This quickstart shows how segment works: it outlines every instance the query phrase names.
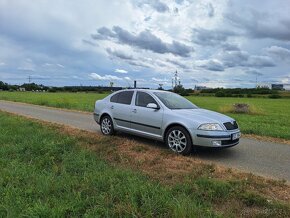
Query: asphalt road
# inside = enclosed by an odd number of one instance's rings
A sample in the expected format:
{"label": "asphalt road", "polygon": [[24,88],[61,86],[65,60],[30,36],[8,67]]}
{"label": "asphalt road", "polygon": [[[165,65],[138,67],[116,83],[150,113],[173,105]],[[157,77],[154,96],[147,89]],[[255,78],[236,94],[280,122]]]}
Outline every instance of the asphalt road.
{"label": "asphalt road", "polygon": [[[242,138],[240,144],[232,148],[220,150],[204,149],[199,149],[194,156],[210,162],[227,166],[250,172],[268,177],[290,181],[290,146],[286,144],[273,143],[269,142],[255,140],[246,138]],[[4,101],[0,101],[0,110],[16,113],[20,115],[27,116],[42,120],[71,126],[77,128],[94,132],[100,132],[99,126],[95,122],[92,115],[80,112],[76,112],[50,108],[26,104]],[[153,143],[153,141],[135,137],[138,140],[147,143]]]}

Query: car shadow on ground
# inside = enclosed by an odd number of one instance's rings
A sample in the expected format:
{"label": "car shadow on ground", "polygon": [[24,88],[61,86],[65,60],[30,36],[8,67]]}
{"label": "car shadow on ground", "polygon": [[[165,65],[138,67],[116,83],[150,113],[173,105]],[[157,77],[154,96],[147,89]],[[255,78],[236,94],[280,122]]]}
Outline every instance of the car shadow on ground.
{"label": "car shadow on ground", "polygon": [[[236,151],[235,147],[225,148],[212,148],[195,146],[190,156],[195,157],[197,157],[203,159],[215,160],[231,158],[236,155]],[[162,149],[168,149],[164,143],[157,140],[150,139],[141,137],[140,136],[132,135],[131,134],[118,132],[116,135],[122,138],[131,139],[137,142],[148,145],[149,146],[156,147]]]}

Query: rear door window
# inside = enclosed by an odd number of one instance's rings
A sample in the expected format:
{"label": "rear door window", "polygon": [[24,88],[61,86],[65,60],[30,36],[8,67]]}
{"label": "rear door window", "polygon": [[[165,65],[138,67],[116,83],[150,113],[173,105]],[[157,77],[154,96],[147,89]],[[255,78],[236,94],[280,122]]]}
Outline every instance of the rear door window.
{"label": "rear door window", "polygon": [[113,102],[117,103],[130,105],[132,100],[132,98],[134,91],[122,91],[124,92],[120,92],[115,95],[111,97],[111,102]]}
{"label": "rear door window", "polygon": [[118,93],[114,95],[110,98],[110,102],[118,103],[116,102],[118,102],[118,98],[120,93]]}

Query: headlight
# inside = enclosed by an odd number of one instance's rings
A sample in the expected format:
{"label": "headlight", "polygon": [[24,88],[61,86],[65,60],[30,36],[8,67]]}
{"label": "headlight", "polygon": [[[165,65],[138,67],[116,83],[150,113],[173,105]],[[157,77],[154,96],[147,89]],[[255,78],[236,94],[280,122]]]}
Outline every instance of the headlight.
{"label": "headlight", "polygon": [[200,130],[216,131],[223,130],[221,126],[217,123],[206,123],[208,124],[203,124],[198,127],[199,131]]}

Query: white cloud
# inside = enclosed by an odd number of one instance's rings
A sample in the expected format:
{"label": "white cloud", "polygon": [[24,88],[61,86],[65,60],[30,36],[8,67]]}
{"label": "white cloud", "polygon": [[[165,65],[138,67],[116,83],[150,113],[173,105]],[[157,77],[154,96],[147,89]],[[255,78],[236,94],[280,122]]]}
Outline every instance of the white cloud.
{"label": "white cloud", "polygon": [[97,80],[105,81],[116,80],[122,80],[122,78],[116,76],[110,75],[106,75],[102,76],[96,73],[91,73],[89,76],[94,79]]}
{"label": "white cloud", "polygon": [[65,66],[61,64],[57,63],[57,64],[50,63],[46,63],[41,66],[48,67],[52,67],[65,68]]}
{"label": "white cloud", "polygon": [[129,77],[124,77],[124,79],[128,81],[132,81],[133,80]]}
{"label": "white cloud", "polygon": [[222,62],[216,59],[212,59],[208,60],[200,60],[196,61],[197,66],[204,68],[211,71],[224,71],[224,67]]}
{"label": "white cloud", "polygon": [[45,64],[42,65],[46,67],[50,67],[54,64],[49,63],[45,63]]}
{"label": "white cloud", "polygon": [[290,83],[290,82],[289,78],[285,78],[281,80],[283,84],[284,83],[288,83],[286,84]]}
{"label": "white cloud", "polygon": [[129,72],[127,70],[121,69],[116,69],[115,71],[116,73],[127,74]]}
{"label": "white cloud", "polygon": [[272,46],[268,48],[266,48],[266,50],[269,54],[279,58],[283,60],[288,60],[289,62],[290,56],[290,50],[282,47],[276,46]]}
{"label": "white cloud", "polygon": [[57,66],[61,68],[65,68],[64,65],[60,64],[56,64]]}
{"label": "white cloud", "polygon": [[0,66],[2,66],[6,65],[5,62],[0,62]]}
{"label": "white cloud", "polygon": [[157,78],[153,77],[152,80],[152,81],[157,82],[169,82],[169,79],[165,78]]}

